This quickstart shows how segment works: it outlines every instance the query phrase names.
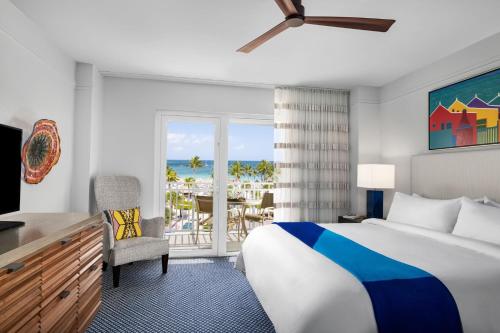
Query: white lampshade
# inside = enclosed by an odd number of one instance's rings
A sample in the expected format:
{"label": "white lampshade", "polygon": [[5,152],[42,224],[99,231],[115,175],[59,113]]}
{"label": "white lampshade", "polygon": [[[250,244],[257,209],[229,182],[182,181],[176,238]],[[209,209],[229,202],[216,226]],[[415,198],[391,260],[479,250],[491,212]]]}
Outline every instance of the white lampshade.
{"label": "white lampshade", "polygon": [[359,164],[358,167],[357,182],[357,186],[362,188],[377,189],[393,189],[395,186],[395,166],[388,164]]}

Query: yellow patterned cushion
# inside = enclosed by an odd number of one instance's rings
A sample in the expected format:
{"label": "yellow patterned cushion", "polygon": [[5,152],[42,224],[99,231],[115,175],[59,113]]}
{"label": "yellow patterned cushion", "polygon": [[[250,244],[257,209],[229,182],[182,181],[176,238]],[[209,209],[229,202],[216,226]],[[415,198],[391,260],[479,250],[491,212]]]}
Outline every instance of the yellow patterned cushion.
{"label": "yellow patterned cushion", "polygon": [[108,221],[113,227],[113,233],[116,240],[120,240],[129,238],[140,237],[142,236],[142,232],[140,224],[141,222],[140,207],[128,209],[122,210],[108,210],[104,212]]}

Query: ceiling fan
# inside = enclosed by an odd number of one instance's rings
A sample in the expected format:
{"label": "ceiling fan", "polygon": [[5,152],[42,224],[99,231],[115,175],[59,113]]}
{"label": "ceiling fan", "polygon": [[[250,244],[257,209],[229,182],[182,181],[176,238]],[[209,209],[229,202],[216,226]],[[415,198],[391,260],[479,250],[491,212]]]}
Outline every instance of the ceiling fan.
{"label": "ceiling fan", "polygon": [[237,50],[238,52],[249,53],[275,36],[289,28],[296,28],[306,24],[320,25],[334,27],[382,32],[387,32],[396,20],[386,19],[351,17],[335,17],[313,16],[305,16],[305,11],[302,5],[302,0],[274,0],[285,15],[285,20],[265,33],[244,46]]}

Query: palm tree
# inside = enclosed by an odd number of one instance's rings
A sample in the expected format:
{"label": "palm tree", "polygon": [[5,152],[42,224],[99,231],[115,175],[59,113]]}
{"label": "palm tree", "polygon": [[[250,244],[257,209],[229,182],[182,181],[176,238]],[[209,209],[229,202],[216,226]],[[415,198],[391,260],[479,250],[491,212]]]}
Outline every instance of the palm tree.
{"label": "palm tree", "polygon": [[260,175],[261,179],[264,183],[264,181],[272,180],[272,179],[274,175],[274,167],[273,163],[266,160],[261,160],[263,161],[259,162],[256,168],[257,173]]}
{"label": "palm tree", "polygon": [[190,188],[191,188],[193,184],[196,180],[196,179],[192,177],[188,177],[184,179],[184,183],[185,182],[187,187]]}
{"label": "palm tree", "polygon": [[176,172],[172,167],[168,166],[167,167],[166,174],[167,182],[178,182],[179,180],[179,178]]}
{"label": "palm tree", "polygon": [[198,169],[204,167],[204,163],[200,158],[199,156],[195,156],[190,160],[189,165],[189,166],[193,171],[193,173],[196,174],[196,169]]}
{"label": "palm tree", "polygon": [[241,177],[244,173],[243,167],[240,161],[235,161],[237,162],[232,163],[229,171],[230,175],[236,177],[236,180],[239,181]]}
{"label": "palm tree", "polygon": [[243,164],[243,170],[244,174],[251,178],[252,177],[254,177],[256,173],[255,169],[249,164],[245,164],[244,166]]}

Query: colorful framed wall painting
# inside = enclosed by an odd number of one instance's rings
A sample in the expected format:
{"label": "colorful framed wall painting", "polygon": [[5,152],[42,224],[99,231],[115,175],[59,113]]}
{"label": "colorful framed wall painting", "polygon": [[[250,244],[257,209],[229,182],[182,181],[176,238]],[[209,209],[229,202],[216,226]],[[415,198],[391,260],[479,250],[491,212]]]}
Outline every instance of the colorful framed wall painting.
{"label": "colorful framed wall painting", "polygon": [[429,149],[431,150],[494,144],[500,143],[500,68],[429,92]]}

